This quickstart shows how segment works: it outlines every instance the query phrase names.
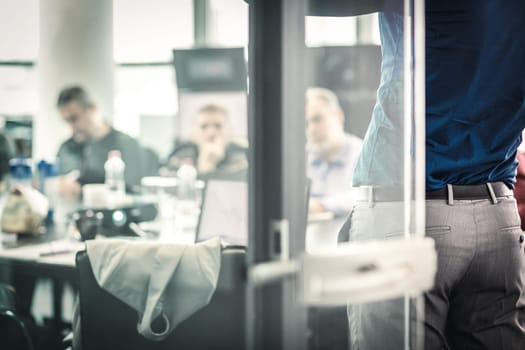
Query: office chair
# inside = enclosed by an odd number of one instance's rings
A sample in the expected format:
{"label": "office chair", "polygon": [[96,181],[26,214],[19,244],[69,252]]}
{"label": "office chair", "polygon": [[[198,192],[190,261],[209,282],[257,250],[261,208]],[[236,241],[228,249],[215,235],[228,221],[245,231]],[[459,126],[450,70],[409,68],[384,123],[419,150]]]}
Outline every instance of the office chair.
{"label": "office chair", "polygon": [[33,344],[28,331],[24,323],[18,315],[15,309],[15,298],[14,291],[9,286],[0,284],[0,346],[2,349],[19,350],[34,350]]}
{"label": "office chair", "polygon": [[137,332],[138,315],[136,311],[101,288],[97,283],[92,271],[88,256],[85,251],[79,252],[76,258],[76,263],[79,276],[79,297],[82,350],[126,349],[131,350],[145,349],[149,350],[180,349],[186,350],[219,349],[237,350],[244,349],[245,323],[245,250],[241,248],[224,248],[222,254],[221,268],[217,288],[209,304],[184,321],[165,339],[159,342],[146,339]]}

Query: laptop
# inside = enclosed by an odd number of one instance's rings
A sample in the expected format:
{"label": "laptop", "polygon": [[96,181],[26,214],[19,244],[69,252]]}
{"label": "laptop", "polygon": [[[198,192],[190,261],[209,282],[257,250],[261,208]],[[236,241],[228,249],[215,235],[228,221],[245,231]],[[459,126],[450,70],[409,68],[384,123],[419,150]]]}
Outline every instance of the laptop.
{"label": "laptop", "polygon": [[248,184],[244,181],[235,181],[229,180],[209,179],[204,190],[200,213],[197,226],[196,238],[196,242],[204,241],[216,237],[220,237],[224,244],[231,245],[248,246]]}
{"label": "laptop", "polygon": [[[248,205],[248,183],[245,181],[225,180],[219,179],[209,179],[205,187],[197,227],[196,238],[196,242],[201,242],[216,237],[220,237],[224,244],[247,247],[249,238]],[[310,180],[308,179],[305,191],[306,203],[308,203],[310,192]],[[308,204],[306,208],[304,219],[306,224],[308,216]]]}

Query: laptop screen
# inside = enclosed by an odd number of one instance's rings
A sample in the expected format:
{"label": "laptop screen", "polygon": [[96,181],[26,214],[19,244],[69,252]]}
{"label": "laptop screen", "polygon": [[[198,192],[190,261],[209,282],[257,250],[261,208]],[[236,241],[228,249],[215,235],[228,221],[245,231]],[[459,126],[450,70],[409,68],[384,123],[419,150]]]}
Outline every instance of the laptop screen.
{"label": "laptop screen", "polygon": [[197,232],[196,241],[199,242],[215,237],[219,237],[227,244],[247,246],[248,242],[248,186],[246,182],[240,181],[231,181],[210,179],[207,183],[203,197]]}

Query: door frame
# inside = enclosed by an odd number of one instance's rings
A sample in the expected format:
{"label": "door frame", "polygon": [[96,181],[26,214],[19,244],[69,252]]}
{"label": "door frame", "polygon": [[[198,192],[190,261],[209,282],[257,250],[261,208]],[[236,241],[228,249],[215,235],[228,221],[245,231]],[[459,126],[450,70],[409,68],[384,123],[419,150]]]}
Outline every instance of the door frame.
{"label": "door frame", "polygon": [[[304,106],[306,82],[304,76],[306,0],[251,0],[249,8],[249,116],[250,158],[249,181],[249,222],[250,232],[247,268],[257,264],[276,260],[297,258],[304,252],[305,246],[306,207],[305,132]],[[247,349],[302,350],[306,348],[307,332],[307,310],[297,299],[295,279],[291,278],[261,287],[247,286]]]}

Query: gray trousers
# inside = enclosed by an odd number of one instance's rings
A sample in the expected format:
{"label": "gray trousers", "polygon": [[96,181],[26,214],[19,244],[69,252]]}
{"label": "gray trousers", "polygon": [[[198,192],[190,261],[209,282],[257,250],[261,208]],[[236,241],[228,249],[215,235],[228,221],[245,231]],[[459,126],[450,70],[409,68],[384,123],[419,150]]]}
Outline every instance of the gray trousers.
{"label": "gray trousers", "polygon": [[[348,312],[352,350],[393,350],[404,349],[408,341],[412,350],[424,346],[425,350],[442,349],[464,350],[475,349],[502,350],[525,349],[525,257],[521,227],[515,200],[511,197],[501,197],[495,204],[490,200],[457,200],[450,204],[443,200],[426,200],[426,235],[434,238],[438,254],[438,269],[435,286],[432,290],[424,294],[424,317],[416,317],[423,310],[418,310],[415,303],[410,303],[408,309],[405,298],[374,303],[348,306]],[[352,241],[401,238],[403,230],[403,204],[398,202],[377,202],[372,206],[365,202],[358,202],[349,219],[350,230],[349,235]],[[424,330],[424,335],[418,329]]]}

